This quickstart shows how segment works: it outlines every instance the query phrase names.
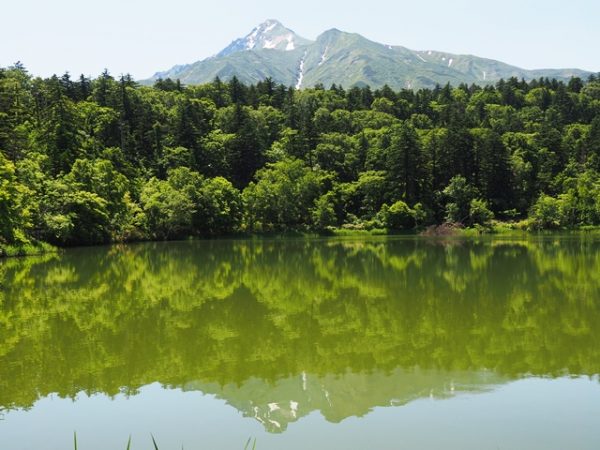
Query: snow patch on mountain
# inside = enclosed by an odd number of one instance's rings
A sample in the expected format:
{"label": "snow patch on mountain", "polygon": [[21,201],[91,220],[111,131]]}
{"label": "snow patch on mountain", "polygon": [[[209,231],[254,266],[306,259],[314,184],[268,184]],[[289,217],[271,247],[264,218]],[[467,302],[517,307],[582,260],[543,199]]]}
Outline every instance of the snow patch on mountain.
{"label": "snow patch on mountain", "polygon": [[305,52],[300,62],[299,69],[299,73],[297,81],[295,88],[298,90],[301,88],[304,77],[304,73],[305,61],[307,54],[307,52]]}
{"label": "snow patch on mountain", "polygon": [[254,28],[249,34],[232,42],[229,46],[215,56],[220,57],[227,56],[235,52],[265,49],[272,49],[277,50],[292,51],[302,45],[310,42],[298,36],[292,31],[286,28],[279,22],[275,20],[268,20]]}
{"label": "snow patch on mountain", "polygon": [[256,45],[256,41],[259,33],[260,32],[260,28],[255,28],[250,35],[247,36],[245,40],[246,42],[246,49],[249,50],[254,49]]}
{"label": "snow patch on mountain", "polygon": [[318,66],[320,66],[326,61],[327,57],[327,53],[329,49],[329,45],[328,47],[327,45],[322,55],[321,56],[320,63],[319,61]]}
{"label": "snow patch on mountain", "polygon": [[294,40],[292,35],[289,35],[288,37],[288,41],[287,45],[285,49],[287,51],[291,51],[295,49],[295,45]]}

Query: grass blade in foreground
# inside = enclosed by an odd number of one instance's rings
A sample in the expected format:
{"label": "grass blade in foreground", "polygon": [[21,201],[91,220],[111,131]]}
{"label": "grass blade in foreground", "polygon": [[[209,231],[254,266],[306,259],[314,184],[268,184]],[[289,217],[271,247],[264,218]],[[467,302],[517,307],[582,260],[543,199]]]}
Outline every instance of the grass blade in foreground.
{"label": "grass blade in foreground", "polygon": [[[249,446],[250,443],[252,438],[250,437],[249,437],[244,448],[244,450],[248,450]],[[254,438],[253,444],[251,450],[255,450],[256,446],[256,438]]]}
{"label": "grass blade in foreground", "polygon": [[155,450],[159,450],[159,449],[155,440],[154,436],[151,433],[151,436],[154,447]]}

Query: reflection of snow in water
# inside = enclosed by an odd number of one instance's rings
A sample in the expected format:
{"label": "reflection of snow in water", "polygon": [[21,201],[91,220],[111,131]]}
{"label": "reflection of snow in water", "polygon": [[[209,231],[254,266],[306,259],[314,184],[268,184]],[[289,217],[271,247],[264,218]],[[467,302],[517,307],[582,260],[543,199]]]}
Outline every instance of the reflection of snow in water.
{"label": "reflection of snow in water", "polygon": [[292,401],[290,401],[290,409],[293,416],[295,418],[297,417],[298,407],[298,402]]}
{"label": "reflection of snow in water", "polygon": [[330,406],[332,406],[332,403],[330,399],[330,395],[328,391],[326,389],[325,390],[323,385],[324,394],[327,401]]}
{"label": "reflection of snow in water", "polygon": [[268,405],[270,412],[272,412],[280,409],[279,405],[276,403],[269,403]]}

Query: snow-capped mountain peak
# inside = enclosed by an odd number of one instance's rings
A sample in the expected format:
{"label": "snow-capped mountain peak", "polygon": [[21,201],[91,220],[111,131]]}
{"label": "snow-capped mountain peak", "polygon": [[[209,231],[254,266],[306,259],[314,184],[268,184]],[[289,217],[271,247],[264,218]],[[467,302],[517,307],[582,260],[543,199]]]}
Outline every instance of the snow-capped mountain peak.
{"label": "snow-capped mountain peak", "polygon": [[282,25],[278,20],[271,19],[262,23],[256,27],[247,36],[235,40],[231,44],[215,56],[219,57],[226,56],[230,54],[242,51],[265,49],[274,49],[278,50],[291,51],[303,45],[309,44],[311,42],[299,36],[291,30]]}

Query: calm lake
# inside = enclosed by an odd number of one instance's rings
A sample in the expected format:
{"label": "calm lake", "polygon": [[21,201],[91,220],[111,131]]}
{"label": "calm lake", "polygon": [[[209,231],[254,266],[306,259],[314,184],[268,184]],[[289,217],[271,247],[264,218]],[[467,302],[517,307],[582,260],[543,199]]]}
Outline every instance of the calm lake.
{"label": "calm lake", "polygon": [[448,240],[383,238],[363,238],[200,241],[73,249],[51,256],[0,260],[0,449],[5,450],[72,450],[75,430],[80,450],[124,450],[131,434],[133,450],[152,449],[151,432],[161,449],[243,449],[249,437],[257,438],[256,449],[491,449],[600,449],[600,240],[553,237],[521,239]]}

